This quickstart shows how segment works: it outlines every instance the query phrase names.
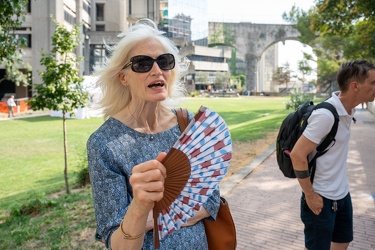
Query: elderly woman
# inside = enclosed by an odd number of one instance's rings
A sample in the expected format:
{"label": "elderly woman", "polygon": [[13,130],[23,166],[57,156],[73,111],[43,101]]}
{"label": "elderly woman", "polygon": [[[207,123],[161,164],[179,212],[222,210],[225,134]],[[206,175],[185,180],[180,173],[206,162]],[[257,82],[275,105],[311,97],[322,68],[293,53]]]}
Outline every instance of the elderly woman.
{"label": "elderly woman", "polygon": [[[93,195],[97,225],[97,237],[103,239],[107,248],[112,249],[153,249],[153,224],[152,211],[154,203],[162,199],[164,190],[164,182],[166,177],[166,170],[161,162],[168,151],[182,134],[178,125],[175,110],[167,107],[167,102],[174,97],[179,97],[183,92],[183,88],[179,80],[184,65],[174,44],[157,29],[155,24],[149,25],[137,23],[124,33],[121,40],[114,49],[105,67],[97,70],[98,84],[102,89],[103,97],[100,103],[106,119],[103,125],[91,135],[87,143],[89,169]],[[207,249],[207,242],[202,219],[208,217],[215,219],[220,203],[219,191],[215,191],[199,212],[180,229],[162,239],[160,243],[160,249]],[[189,120],[194,116],[189,111]]]}

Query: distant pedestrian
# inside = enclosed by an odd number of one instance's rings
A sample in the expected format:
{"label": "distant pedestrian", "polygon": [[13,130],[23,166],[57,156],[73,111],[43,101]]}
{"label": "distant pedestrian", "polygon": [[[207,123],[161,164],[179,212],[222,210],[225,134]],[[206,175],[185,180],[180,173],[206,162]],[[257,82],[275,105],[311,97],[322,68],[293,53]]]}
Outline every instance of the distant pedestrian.
{"label": "distant pedestrian", "polygon": [[9,109],[8,114],[8,118],[12,115],[13,118],[14,116],[13,107],[17,105],[16,104],[14,100],[14,96],[12,94],[11,96],[7,101],[8,109]]}
{"label": "distant pedestrian", "polygon": [[340,91],[334,92],[327,101],[335,107],[339,115],[339,124],[335,142],[325,154],[317,158],[315,175],[312,184],[309,177],[308,160],[314,155],[316,147],[329,132],[334,122],[333,114],[329,110],[321,109],[313,111],[308,121],[308,125],[294,147],[290,155],[296,175],[303,192],[301,199],[301,219],[304,224],[305,242],[305,249],[313,250],[347,249],[353,238],[353,211],[346,171],[351,123],[357,105],[363,102],[373,102],[375,94],[375,64],[362,60],[344,63],[336,76]]}

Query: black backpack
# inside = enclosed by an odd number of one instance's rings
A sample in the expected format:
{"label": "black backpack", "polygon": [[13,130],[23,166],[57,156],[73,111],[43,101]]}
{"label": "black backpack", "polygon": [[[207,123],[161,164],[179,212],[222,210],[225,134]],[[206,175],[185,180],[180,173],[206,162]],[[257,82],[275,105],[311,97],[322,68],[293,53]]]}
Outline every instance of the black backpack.
{"label": "black backpack", "polygon": [[313,110],[321,108],[325,108],[331,111],[334,116],[335,120],[334,124],[331,130],[327,135],[324,140],[316,147],[317,153],[309,163],[310,177],[312,183],[315,172],[316,159],[320,156],[327,152],[332,142],[335,143],[335,136],[338,128],[339,116],[334,106],[327,102],[322,102],[316,105],[314,105],[313,101],[307,101],[306,103],[301,105],[293,112],[288,115],[281,124],[276,143],[276,156],[278,165],[285,177],[296,178],[290,157],[290,153],[298,139],[302,134],[307,125],[307,121]]}

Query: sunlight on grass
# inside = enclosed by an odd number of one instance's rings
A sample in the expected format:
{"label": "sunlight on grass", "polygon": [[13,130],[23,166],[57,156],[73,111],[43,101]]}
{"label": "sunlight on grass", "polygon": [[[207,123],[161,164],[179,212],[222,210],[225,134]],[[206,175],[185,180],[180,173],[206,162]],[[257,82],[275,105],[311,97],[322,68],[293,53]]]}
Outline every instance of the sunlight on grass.
{"label": "sunlight on grass", "polygon": [[269,115],[261,118],[260,118],[252,120],[245,122],[240,123],[232,125],[230,125],[228,126],[229,130],[233,130],[238,128],[250,125],[263,121],[266,121],[272,119],[276,117],[280,117],[276,115],[269,116]]}

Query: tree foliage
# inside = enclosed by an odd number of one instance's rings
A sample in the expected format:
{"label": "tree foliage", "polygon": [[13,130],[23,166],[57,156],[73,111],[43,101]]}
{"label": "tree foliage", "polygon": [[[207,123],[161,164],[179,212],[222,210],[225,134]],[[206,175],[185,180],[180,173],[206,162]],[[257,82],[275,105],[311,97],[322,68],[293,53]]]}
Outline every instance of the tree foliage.
{"label": "tree foliage", "polygon": [[242,74],[238,74],[240,75],[235,75],[230,77],[231,86],[232,85],[237,85],[237,87],[239,87],[243,88],[246,84],[246,75]]}
{"label": "tree foliage", "polygon": [[354,1],[350,0],[317,0],[315,11],[310,17],[312,30],[319,33],[323,37],[332,37],[332,36],[340,38],[342,42],[342,53],[344,58],[349,59],[366,59],[372,61],[375,55],[375,6],[373,1],[363,0],[358,0]]}
{"label": "tree foliage", "polygon": [[26,8],[28,0],[5,0],[0,2],[0,8],[1,12],[0,19],[0,65],[4,66],[6,70],[5,78],[0,79],[0,83],[6,79],[13,81],[17,85],[21,84],[26,85],[30,82],[30,76],[31,66],[22,62],[22,52],[21,47],[25,47],[25,41],[23,38],[19,38],[15,33],[16,29],[20,27],[25,20]]}
{"label": "tree foliage", "polygon": [[216,74],[215,81],[215,85],[220,86],[224,89],[229,87],[230,83],[230,73],[228,72],[217,72]]}
{"label": "tree foliage", "polygon": [[291,79],[291,75],[292,71],[291,71],[289,63],[285,63],[282,67],[278,67],[275,71],[272,76],[272,80],[280,85],[284,83],[286,87],[285,88],[286,92],[288,89],[288,83],[289,83]]}
{"label": "tree foliage", "polygon": [[208,82],[208,72],[198,71],[197,73],[196,71],[195,79],[195,83],[198,84],[207,84]]}
{"label": "tree foliage", "polygon": [[[283,18],[294,26],[301,32],[300,41],[311,46],[317,58],[317,69],[318,79],[317,84],[322,88],[331,89],[330,87],[335,80],[337,71],[342,62],[347,60],[362,59],[373,61],[375,54],[375,6],[372,1],[364,0],[316,0],[314,7],[307,11],[304,11],[294,6],[288,13],[284,13]],[[308,60],[312,60],[311,56]]]}
{"label": "tree foliage", "polygon": [[220,46],[228,46],[232,47],[234,46],[236,42],[234,29],[232,28],[230,24],[222,23],[216,23],[214,27],[214,33],[210,35],[210,42],[209,47]]}
{"label": "tree foliage", "polygon": [[307,58],[306,60],[306,57],[301,60],[299,60],[297,64],[298,70],[302,75],[302,79],[301,77],[302,82],[305,82],[305,76],[311,74],[312,70],[312,68],[309,64]]}
{"label": "tree foliage", "polygon": [[41,65],[45,66],[46,70],[40,73],[43,83],[39,84],[35,84],[35,94],[29,104],[33,109],[40,110],[45,109],[61,111],[63,116],[64,149],[65,167],[64,172],[66,187],[66,192],[69,193],[69,188],[67,172],[67,147],[66,124],[66,120],[68,113],[74,114],[74,110],[81,107],[84,107],[88,99],[88,94],[83,88],[82,84],[83,78],[79,76],[79,71],[76,64],[82,59],[76,57],[73,53],[79,42],[79,33],[78,26],[75,26],[70,30],[55,21],[56,29],[52,37],[52,49],[51,53],[42,52],[42,57],[40,61]]}

